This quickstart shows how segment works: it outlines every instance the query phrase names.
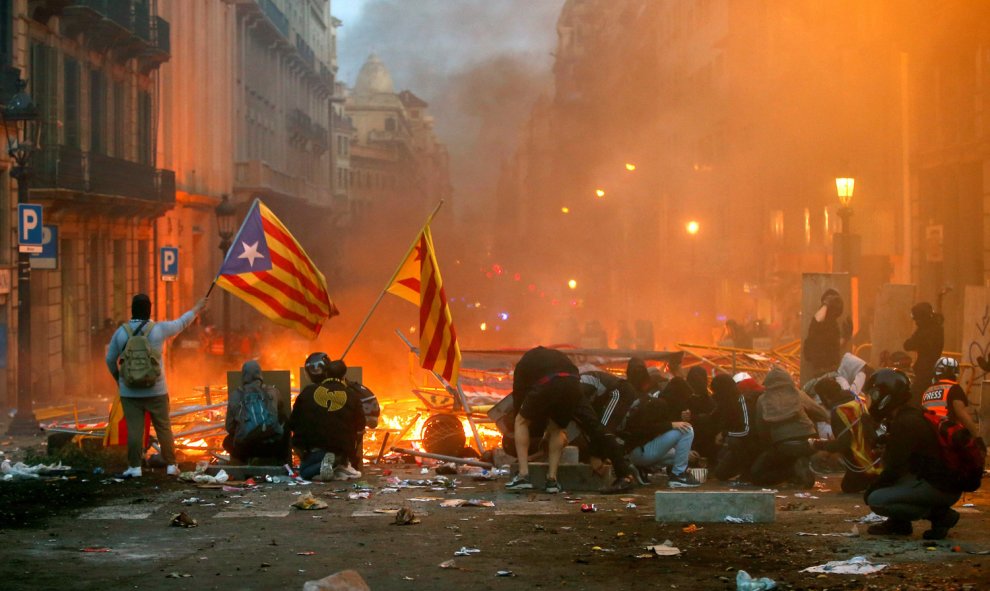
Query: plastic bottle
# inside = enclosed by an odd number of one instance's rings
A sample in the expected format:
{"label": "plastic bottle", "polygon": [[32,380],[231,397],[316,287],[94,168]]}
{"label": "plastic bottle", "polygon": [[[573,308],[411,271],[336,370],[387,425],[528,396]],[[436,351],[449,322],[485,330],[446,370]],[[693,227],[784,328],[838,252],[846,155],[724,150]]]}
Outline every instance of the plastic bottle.
{"label": "plastic bottle", "polygon": [[757,579],[752,578],[746,571],[740,570],[737,574],[737,591],[764,591],[778,588],[775,582],[768,578],[764,577]]}

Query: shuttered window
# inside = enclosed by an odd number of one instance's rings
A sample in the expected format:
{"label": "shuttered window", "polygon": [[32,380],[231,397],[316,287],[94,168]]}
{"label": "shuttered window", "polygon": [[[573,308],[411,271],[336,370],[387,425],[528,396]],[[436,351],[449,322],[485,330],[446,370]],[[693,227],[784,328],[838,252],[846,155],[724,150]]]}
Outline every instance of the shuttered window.
{"label": "shuttered window", "polygon": [[80,111],[80,65],[76,59],[66,56],[64,60],[64,114],[63,118],[64,144],[76,148],[81,148]]}
{"label": "shuttered window", "polygon": [[106,138],[106,114],[107,110],[106,97],[106,86],[103,73],[94,69],[90,74],[90,151],[102,154],[107,153]]}

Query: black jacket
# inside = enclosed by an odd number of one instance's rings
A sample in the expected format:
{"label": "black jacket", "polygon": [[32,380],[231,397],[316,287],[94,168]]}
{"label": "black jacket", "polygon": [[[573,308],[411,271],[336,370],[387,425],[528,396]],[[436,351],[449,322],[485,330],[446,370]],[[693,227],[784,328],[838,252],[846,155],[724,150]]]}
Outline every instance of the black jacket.
{"label": "black jacket", "polygon": [[931,383],[931,378],[934,373],[934,367],[944,348],[944,332],[941,315],[936,314],[928,318],[921,319],[918,323],[915,331],[903,344],[905,351],[913,351],[917,353],[917,357],[913,367],[916,381],[920,382],[918,386],[927,388]]}
{"label": "black jacket", "polygon": [[941,449],[934,429],[925,418],[921,409],[911,405],[905,405],[890,419],[887,429],[888,435],[882,459],[883,471],[870,490],[892,486],[905,475],[912,474],[928,482],[934,487],[947,492],[958,492],[952,483],[952,476],[948,473],[941,456]]}
{"label": "black jacket", "polygon": [[363,411],[361,395],[356,389],[348,387],[344,380],[328,379],[319,384],[310,384],[304,388],[295,401],[289,421],[292,432],[292,446],[305,452],[316,449],[347,455],[353,453],[356,441],[357,434],[365,428],[365,416]]}

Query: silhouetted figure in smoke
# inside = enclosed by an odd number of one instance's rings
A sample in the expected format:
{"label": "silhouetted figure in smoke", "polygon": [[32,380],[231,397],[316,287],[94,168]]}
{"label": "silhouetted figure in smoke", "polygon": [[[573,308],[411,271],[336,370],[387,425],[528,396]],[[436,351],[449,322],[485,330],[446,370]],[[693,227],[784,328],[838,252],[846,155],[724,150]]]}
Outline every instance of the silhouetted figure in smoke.
{"label": "silhouetted figure in smoke", "polygon": [[730,347],[745,349],[752,349],[752,336],[748,333],[746,329],[733,319],[730,319],[725,322],[723,334],[723,341],[731,341]]}
{"label": "silhouetted figure in smoke", "polygon": [[927,302],[919,302],[912,307],[911,312],[916,328],[913,334],[904,342],[903,346],[906,351],[912,351],[918,353],[913,367],[914,375],[912,382],[912,392],[915,396],[915,401],[932,384],[935,365],[942,353],[944,346],[944,339],[943,316],[935,312],[931,304]]}
{"label": "silhouetted figure in smoke", "polygon": [[709,391],[707,375],[703,367],[695,366],[689,369],[686,380],[691,388],[692,392],[688,402],[689,420],[693,427],[695,434],[692,449],[710,462],[714,462],[717,450],[715,440],[717,433],[714,416],[716,405]]}
{"label": "silhouetted figure in smoke", "polygon": [[844,310],[844,303],[838,292],[833,289],[827,289],[821,297],[821,306],[815,313],[811,320],[806,338],[803,345],[803,352],[804,358],[811,367],[811,377],[818,377],[838,369],[841,358],[841,349],[842,337],[838,321]]}

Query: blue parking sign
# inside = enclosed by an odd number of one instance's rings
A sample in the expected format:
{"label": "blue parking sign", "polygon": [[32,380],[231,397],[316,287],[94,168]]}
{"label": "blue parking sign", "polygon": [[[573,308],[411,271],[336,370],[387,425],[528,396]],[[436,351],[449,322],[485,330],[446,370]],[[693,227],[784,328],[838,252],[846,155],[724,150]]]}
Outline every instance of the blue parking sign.
{"label": "blue parking sign", "polygon": [[42,251],[43,239],[43,229],[42,206],[34,204],[18,204],[18,237],[19,251],[27,253],[38,253]]}
{"label": "blue parking sign", "polygon": [[178,272],[178,248],[174,247],[160,247],[160,261],[161,277],[163,281],[176,281]]}
{"label": "blue parking sign", "polygon": [[43,225],[43,240],[40,252],[30,254],[30,263],[31,269],[53,270],[58,268],[58,227],[55,225]]}

